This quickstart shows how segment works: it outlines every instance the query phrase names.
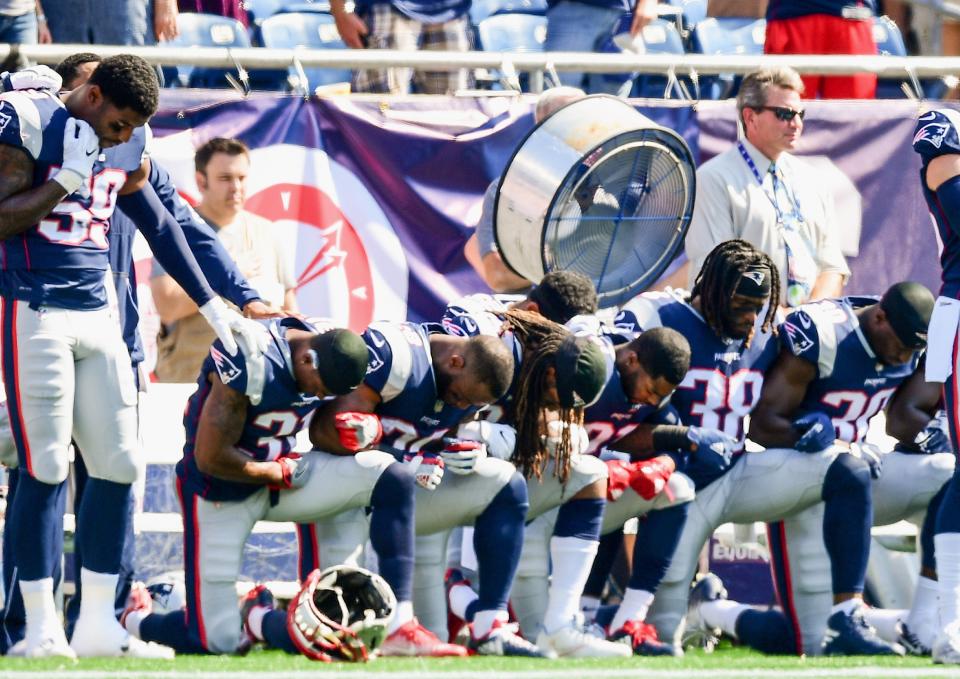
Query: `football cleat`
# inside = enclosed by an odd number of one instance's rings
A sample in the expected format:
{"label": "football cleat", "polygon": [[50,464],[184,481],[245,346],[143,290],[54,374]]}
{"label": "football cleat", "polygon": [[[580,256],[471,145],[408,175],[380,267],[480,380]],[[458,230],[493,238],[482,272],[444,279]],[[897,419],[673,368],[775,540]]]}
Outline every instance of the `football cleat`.
{"label": "football cleat", "polygon": [[448,641],[452,643],[460,643],[458,640],[464,636],[460,633],[467,626],[467,621],[455,614],[450,605],[450,593],[455,586],[471,586],[471,582],[463,576],[462,572],[456,568],[448,568],[445,574],[444,579],[447,607],[447,619]]}
{"label": "football cleat", "polygon": [[[251,645],[263,640],[255,636],[249,625],[249,620],[250,614],[254,608],[259,607],[274,609],[276,606],[276,599],[270,590],[264,584],[258,584],[247,592],[242,599],[240,608],[243,630]],[[248,650],[248,646],[242,643],[242,647]]]}
{"label": "football cleat", "polygon": [[119,621],[122,626],[127,630],[127,619],[129,615],[135,612],[140,613],[145,616],[152,612],[153,600],[151,595],[144,583],[137,581],[132,584],[127,598],[125,607],[120,616]]}
{"label": "football cleat", "polygon": [[655,627],[642,621],[634,620],[628,620],[622,627],[611,634],[608,638],[611,641],[628,645],[632,650],[634,655],[651,656],[673,656],[677,654],[673,646],[659,640]]}
{"label": "football cleat", "polygon": [[70,644],[77,657],[119,657],[172,660],[174,656],[173,649],[159,644],[144,642],[131,635],[113,618],[99,624],[78,620]]}
{"label": "football cleat", "polygon": [[821,644],[822,655],[905,655],[905,649],[897,643],[889,643],[878,636],[876,630],[867,623],[862,614],[861,603],[849,612],[837,611],[830,616],[827,622],[827,629]]}
{"label": "football cleat", "polygon": [[491,630],[481,639],[474,638],[471,630],[468,649],[472,655],[547,658],[546,654],[535,645],[522,637],[518,633],[519,629],[518,625],[495,620]]}
{"label": "football cleat", "polygon": [[37,639],[21,639],[9,649],[7,654],[11,657],[38,658],[58,657],[76,660],[77,655],[66,639],[62,629],[58,627]]}
{"label": "football cleat", "polygon": [[897,641],[910,655],[929,656],[932,652],[932,641],[927,640],[922,626],[916,630],[910,628],[905,621],[898,624],[897,637]]}
{"label": "football cleat", "polygon": [[711,627],[705,622],[700,613],[700,606],[704,603],[726,599],[728,595],[721,579],[712,573],[698,575],[692,586],[688,601],[688,607],[686,617],[686,624],[682,637],[682,647],[687,648],[699,648],[708,653],[712,653],[718,643],[722,632],[719,628]]}
{"label": "football cleat", "polygon": [[932,656],[934,663],[943,664],[960,665],[960,623],[954,622],[945,627],[937,638],[932,649]]}
{"label": "football cleat", "polygon": [[582,620],[578,615],[570,624],[552,632],[542,629],[538,636],[536,644],[547,657],[554,658],[565,657],[572,658],[595,657],[631,657],[633,653],[631,647],[618,642],[612,642],[589,633],[582,624]]}
{"label": "football cleat", "polygon": [[380,648],[380,656],[455,657],[462,657],[467,655],[467,649],[462,646],[443,642],[434,634],[420,624],[418,619],[414,618],[404,624],[387,637]]}

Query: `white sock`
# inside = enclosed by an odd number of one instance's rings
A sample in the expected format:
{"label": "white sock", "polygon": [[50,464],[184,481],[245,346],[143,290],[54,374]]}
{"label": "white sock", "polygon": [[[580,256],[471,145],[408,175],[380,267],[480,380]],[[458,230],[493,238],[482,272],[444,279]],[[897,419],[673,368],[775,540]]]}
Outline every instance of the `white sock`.
{"label": "white sock", "polygon": [[552,569],[547,608],[544,618],[544,628],[550,633],[570,624],[578,612],[579,601],[590,572],[594,558],[598,550],[599,542],[573,537],[551,537],[550,542],[550,550]]}
{"label": "white sock", "polygon": [[493,626],[494,622],[498,619],[503,622],[507,622],[509,618],[507,611],[495,610],[485,610],[476,612],[473,622],[473,635],[475,639],[481,639],[489,633]]}
{"label": "white sock", "polygon": [[584,616],[587,622],[593,621],[602,601],[597,597],[586,595],[580,597],[580,609]]}
{"label": "white sock", "polygon": [[449,603],[451,611],[457,616],[462,619],[466,619],[466,612],[469,605],[479,598],[477,594],[470,586],[463,584],[452,586],[449,592]]}
{"label": "white sock", "polygon": [[115,620],[115,602],[118,574],[98,573],[81,567],[81,581],[83,594],[78,620],[92,621]]}
{"label": "white sock", "polygon": [[850,599],[849,599],[833,605],[830,612],[831,615],[839,611],[849,614],[862,603],[861,599],[855,597]]}
{"label": "white sock", "polygon": [[879,609],[868,607],[864,607],[862,612],[867,623],[876,629],[878,635],[884,640],[893,643],[897,641],[898,637],[898,625],[906,616],[908,612],[906,609]]}
{"label": "white sock", "polygon": [[724,634],[736,639],[736,623],[738,618],[743,612],[752,608],[748,605],[724,599],[720,599],[712,601],[707,601],[700,605],[699,611],[702,618],[707,625],[712,628],[720,628]]}
{"label": "white sock", "polygon": [[43,578],[35,581],[20,580],[19,584],[26,614],[27,634],[43,634],[49,626],[59,626],[53,594],[53,578]]}
{"label": "white sock", "polygon": [[610,632],[618,631],[628,620],[636,620],[643,621],[654,599],[654,594],[645,590],[628,588],[625,593],[622,601],[613,620],[610,625]]}
{"label": "white sock", "polygon": [[400,627],[414,618],[412,601],[399,601],[396,611],[388,627],[388,634],[392,634]]}
{"label": "white sock", "polygon": [[960,619],[960,533],[941,533],[934,536],[937,567],[939,598],[939,623],[942,628]]}
{"label": "white sock", "polygon": [[936,623],[938,613],[939,583],[931,578],[919,576],[912,605],[905,619],[906,624],[913,630],[917,630],[932,620]]}
{"label": "white sock", "polygon": [[247,620],[247,624],[250,631],[256,639],[262,641],[264,640],[262,628],[264,618],[267,612],[273,609],[265,606],[253,606],[250,611]]}
{"label": "white sock", "polygon": [[140,639],[140,626],[144,618],[151,614],[144,611],[137,610],[129,612],[124,619],[123,626],[129,634]]}

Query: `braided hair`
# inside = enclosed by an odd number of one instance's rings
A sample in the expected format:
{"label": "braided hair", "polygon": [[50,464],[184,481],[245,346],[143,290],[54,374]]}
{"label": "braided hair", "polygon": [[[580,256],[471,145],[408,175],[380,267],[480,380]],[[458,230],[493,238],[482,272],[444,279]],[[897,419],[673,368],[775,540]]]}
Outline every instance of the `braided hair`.
{"label": "braided hair", "polygon": [[[540,478],[548,460],[549,452],[541,435],[547,428],[545,400],[547,369],[556,365],[556,353],[570,333],[566,328],[545,318],[537,313],[518,309],[511,309],[500,314],[523,348],[520,373],[512,406],[512,413],[517,433],[517,441],[512,461],[526,478]],[[568,480],[572,448],[569,424],[582,424],[584,409],[558,407],[560,422],[564,424],[560,441],[553,454],[556,475],[563,484]]]}
{"label": "braided hair", "polygon": [[723,324],[723,319],[728,313],[730,304],[742,275],[751,269],[766,268],[770,276],[771,282],[770,302],[762,326],[763,331],[770,333],[780,296],[780,276],[776,266],[770,257],[742,239],[735,239],[720,243],[708,254],[700,271],[697,275],[690,298],[699,298],[702,315],[709,326],[720,337],[726,334]]}

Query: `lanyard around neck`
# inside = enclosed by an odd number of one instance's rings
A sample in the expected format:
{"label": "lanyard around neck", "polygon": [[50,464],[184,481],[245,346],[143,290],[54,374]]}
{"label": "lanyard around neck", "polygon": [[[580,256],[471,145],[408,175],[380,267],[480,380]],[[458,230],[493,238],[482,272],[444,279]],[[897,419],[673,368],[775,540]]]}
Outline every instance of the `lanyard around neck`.
{"label": "lanyard around neck", "polygon": [[[742,142],[738,140],[737,145],[738,151],[753,175],[761,189],[771,203],[776,213],[777,219],[781,225],[785,225],[784,214],[777,201],[775,193],[771,194],[763,183],[763,178],[758,169],[755,163]],[[802,212],[798,201],[791,191],[788,190],[785,184],[781,181],[783,188],[783,192],[787,197],[796,216],[802,221]]]}

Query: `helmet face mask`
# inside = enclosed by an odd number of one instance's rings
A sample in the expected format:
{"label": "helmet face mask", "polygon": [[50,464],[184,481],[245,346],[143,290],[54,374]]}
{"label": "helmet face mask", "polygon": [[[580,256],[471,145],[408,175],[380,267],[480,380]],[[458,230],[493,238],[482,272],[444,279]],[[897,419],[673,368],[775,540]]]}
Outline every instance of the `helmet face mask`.
{"label": "helmet face mask", "polygon": [[305,656],[328,663],[334,659],[354,662],[365,662],[379,647],[387,635],[387,626],[396,608],[396,600],[388,584],[379,576],[359,567],[337,566],[322,571],[316,570],[309,575],[300,591],[289,606],[287,624],[293,642]]}

